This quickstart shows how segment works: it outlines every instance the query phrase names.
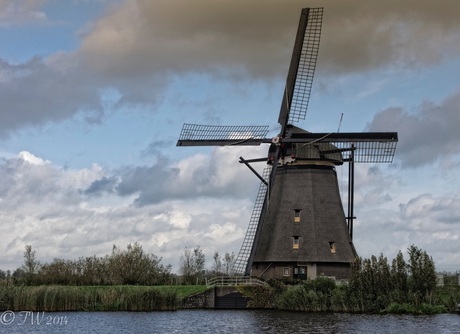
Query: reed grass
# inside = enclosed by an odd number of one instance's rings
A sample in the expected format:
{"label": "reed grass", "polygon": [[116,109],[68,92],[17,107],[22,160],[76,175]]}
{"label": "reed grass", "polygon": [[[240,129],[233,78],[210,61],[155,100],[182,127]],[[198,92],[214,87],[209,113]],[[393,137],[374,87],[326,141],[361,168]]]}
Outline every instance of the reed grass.
{"label": "reed grass", "polygon": [[390,296],[387,303],[381,308],[377,308],[376,305],[380,305],[379,301],[369,299],[363,290],[362,294],[355,291],[350,291],[350,286],[337,286],[329,291],[320,291],[311,287],[306,284],[290,286],[282,293],[277,295],[274,307],[278,309],[298,311],[317,312],[337,312],[360,313],[381,313],[404,314],[428,314],[451,313],[455,312],[458,303],[460,303],[460,286],[440,286],[436,287],[430,299],[433,302],[427,302],[417,303],[415,299],[410,294],[406,300],[401,302],[399,297],[392,300]]}
{"label": "reed grass", "polygon": [[179,304],[178,300],[179,298],[176,289],[162,289],[162,287],[136,286],[2,286],[0,289],[0,310],[23,311],[23,310],[38,311],[150,311],[176,310]]}
{"label": "reed grass", "polygon": [[[25,286],[3,285],[0,289],[0,311],[76,311],[161,311],[176,310],[181,307],[181,300],[186,296],[206,291],[206,286],[57,286]],[[349,286],[324,287],[320,285],[302,284],[287,286],[252,287],[248,286],[239,287],[239,291],[250,298],[249,308],[273,308],[287,310],[322,312],[372,312],[426,314],[455,312],[457,305],[460,301],[460,286],[437,286],[432,297],[433,302],[416,305],[410,298],[404,302],[392,300],[380,310],[370,308],[365,296],[361,296],[355,293],[350,293]]]}

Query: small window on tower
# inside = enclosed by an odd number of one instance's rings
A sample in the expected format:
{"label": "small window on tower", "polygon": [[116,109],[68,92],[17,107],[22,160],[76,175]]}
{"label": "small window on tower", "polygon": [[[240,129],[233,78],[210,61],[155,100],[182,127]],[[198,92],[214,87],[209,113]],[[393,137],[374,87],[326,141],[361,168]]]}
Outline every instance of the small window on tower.
{"label": "small window on tower", "polygon": [[299,238],[298,236],[294,236],[293,239],[293,249],[299,249]]}
{"label": "small window on tower", "polygon": [[283,270],[283,276],[290,276],[290,268],[288,267],[284,267]]}
{"label": "small window on tower", "polygon": [[335,243],[333,242],[329,242],[329,248],[330,246],[331,253],[335,254],[336,252]]}
{"label": "small window on tower", "polygon": [[299,223],[300,221],[300,211],[302,210],[298,209],[295,209],[294,212],[295,213],[294,217],[294,221],[295,223]]}

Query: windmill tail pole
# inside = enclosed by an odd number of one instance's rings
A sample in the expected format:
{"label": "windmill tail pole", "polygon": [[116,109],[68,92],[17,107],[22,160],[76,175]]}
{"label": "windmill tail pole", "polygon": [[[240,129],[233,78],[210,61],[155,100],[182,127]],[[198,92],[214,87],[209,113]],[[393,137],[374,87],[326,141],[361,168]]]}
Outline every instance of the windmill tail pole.
{"label": "windmill tail pole", "polygon": [[354,144],[352,144],[352,148],[350,156],[349,166],[348,195],[348,223],[349,233],[352,240],[353,238],[353,221],[355,217],[354,216],[354,152],[355,148]]}
{"label": "windmill tail pole", "polygon": [[244,158],[240,156],[240,163],[244,163],[264,184],[268,186],[268,184],[266,180],[258,173],[254,169]]}

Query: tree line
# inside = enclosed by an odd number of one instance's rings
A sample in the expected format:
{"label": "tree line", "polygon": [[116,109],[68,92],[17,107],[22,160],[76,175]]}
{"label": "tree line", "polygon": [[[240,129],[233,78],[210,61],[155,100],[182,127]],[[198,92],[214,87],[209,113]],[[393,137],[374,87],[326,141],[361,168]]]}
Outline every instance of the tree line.
{"label": "tree line", "polygon": [[[434,261],[426,252],[413,245],[407,249],[408,258],[406,262],[401,250],[391,262],[382,254],[378,257],[356,258],[352,265],[350,279],[344,284],[338,284],[328,277],[320,276],[313,280],[268,280],[269,286],[241,286],[237,288],[250,300],[250,307],[305,311],[350,312],[427,313],[454,312],[460,299],[460,287],[456,284],[436,286],[436,274]],[[229,274],[235,259],[234,253],[221,256],[215,251],[210,269],[205,269],[205,255],[199,246],[182,251],[179,261],[179,275],[171,273],[171,266],[161,264],[162,259],[143,250],[141,245],[136,243],[128,245],[126,249],[113,246],[111,254],[101,257],[81,257],[75,260],[54,259],[51,263],[40,264],[35,252],[29,244],[25,248],[23,265],[12,274],[0,270],[0,302],[23,298],[22,288],[27,285],[39,285],[43,286],[70,285],[85,287],[90,285],[105,289],[136,288],[131,285],[153,285],[204,284],[204,277]],[[62,294],[64,290],[47,290],[46,295]],[[130,295],[122,298],[126,303],[137,298]],[[150,290],[141,292],[150,296],[156,292]],[[83,290],[75,290],[78,299]],[[104,290],[104,294],[113,292]],[[165,295],[166,300],[172,299]],[[119,309],[116,304],[113,309]],[[41,300],[37,297],[37,304]]]}
{"label": "tree line", "polygon": [[397,255],[391,262],[382,254],[378,257],[364,258],[358,257],[353,264],[351,276],[347,284],[337,286],[334,280],[320,276],[316,280],[303,282],[290,288],[280,283],[271,284],[276,287],[271,290],[280,292],[271,297],[273,305],[278,308],[291,310],[312,311],[355,312],[422,313],[438,313],[454,310],[460,295],[460,290],[455,287],[447,294],[442,292],[449,290],[437,288],[435,265],[433,259],[424,251],[413,245],[408,248],[408,259],[407,263],[401,251]]}
{"label": "tree line", "polygon": [[433,295],[436,285],[436,274],[434,261],[426,252],[413,245],[408,248],[407,252],[409,257],[408,262],[405,261],[401,250],[392,261],[390,265],[386,257],[381,254],[377,259],[374,255],[369,259],[365,259],[357,258],[352,268],[352,274],[349,282],[349,286],[352,292],[350,297],[354,299],[357,306],[361,309],[381,310],[393,304],[401,305],[408,302],[418,308],[422,303],[432,304],[433,300]]}
{"label": "tree line", "polygon": [[145,252],[139,243],[127,244],[126,249],[122,249],[114,245],[110,254],[100,257],[95,256],[77,258],[72,260],[56,258],[49,263],[42,264],[38,259],[36,252],[30,244],[25,246],[23,265],[13,272],[0,270],[0,282],[31,285],[157,285],[192,284],[203,284],[206,276],[229,274],[235,260],[235,254],[226,253],[222,258],[216,250],[213,257],[213,263],[210,270],[205,269],[205,256],[199,245],[191,249],[185,248],[180,257],[178,275],[171,272],[173,266],[161,264],[163,259],[151,253]]}

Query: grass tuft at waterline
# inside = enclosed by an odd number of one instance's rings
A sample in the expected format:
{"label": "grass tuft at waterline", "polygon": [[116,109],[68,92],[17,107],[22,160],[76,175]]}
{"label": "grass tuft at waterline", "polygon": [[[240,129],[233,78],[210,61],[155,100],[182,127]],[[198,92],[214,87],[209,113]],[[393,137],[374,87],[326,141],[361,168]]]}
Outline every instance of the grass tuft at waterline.
{"label": "grass tuft at waterline", "polygon": [[206,286],[131,286],[127,285],[119,286],[55,286],[0,286],[0,310],[20,311],[24,310],[37,311],[150,311],[175,310],[180,308],[181,299],[187,295],[205,290]]}

